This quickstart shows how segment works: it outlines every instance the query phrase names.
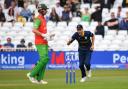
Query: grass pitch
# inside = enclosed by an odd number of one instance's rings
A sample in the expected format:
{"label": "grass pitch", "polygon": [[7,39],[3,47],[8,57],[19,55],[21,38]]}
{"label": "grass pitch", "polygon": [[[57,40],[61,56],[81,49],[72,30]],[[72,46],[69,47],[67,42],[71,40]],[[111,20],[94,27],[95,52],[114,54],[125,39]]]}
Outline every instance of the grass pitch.
{"label": "grass pitch", "polygon": [[80,78],[80,72],[78,69],[76,72],[76,84],[71,84],[73,85],[67,84],[69,85],[65,84],[65,70],[47,70],[45,74],[45,79],[43,79],[48,81],[48,84],[46,85],[37,84],[33,84],[27,79],[26,74],[30,71],[26,70],[0,70],[0,89],[128,89],[128,70],[93,70],[92,74],[93,74],[92,78],[87,79],[87,81],[83,83],[81,83],[79,82]]}

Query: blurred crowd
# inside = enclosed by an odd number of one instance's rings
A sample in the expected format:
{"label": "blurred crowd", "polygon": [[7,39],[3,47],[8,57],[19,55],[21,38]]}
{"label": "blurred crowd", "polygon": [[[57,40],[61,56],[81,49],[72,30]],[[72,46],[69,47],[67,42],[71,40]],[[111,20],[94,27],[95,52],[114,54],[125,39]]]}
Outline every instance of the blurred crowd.
{"label": "blurred crowd", "polygon": [[[20,48],[28,48],[33,49],[34,48],[32,42],[28,42],[27,46],[25,43],[25,39],[21,39],[19,44],[15,45],[16,44],[12,43],[12,40],[9,36],[6,40],[6,43],[2,45],[0,43],[0,48],[15,48],[13,47]],[[0,41],[1,41],[1,40],[0,39]]]}
{"label": "blurred crowd", "polygon": [[[48,12],[47,17],[46,15],[47,20],[56,21],[54,22],[63,21],[72,21],[70,20],[74,17],[80,17],[82,21],[89,21],[87,22],[94,21],[98,21],[102,22],[102,12],[104,8],[107,8],[109,10],[113,7],[115,0],[55,0],[55,2],[56,2],[54,7],[50,8],[50,10],[48,10]],[[37,9],[39,2],[39,0],[4,0],[4,5],[0,5],[0,22],[10,22],[19,21],[24,22],[28,21],[33,22],[35,17],[37,17],[34,15],[38,12]],[[123,0],[122,5],[121,4],[118,8],[118,13],[110,13],[115,15],[115,18],[120,19],[122,19],[121,14],[121,9],[124,8],[128,7],[128,2],[127,0]],[[84,3],[85,4],[89,4],[90,6],[95,3],[95,4],[99,4],[99,6],[95,7],[95,12],[91,12],[90,14],[89,9],[91,8],[86,7],[85,6],[84,11],[81,11],[80,5]],[[42,1],[43,3],[43,0]],[[126,19],[125,20],[126,22]]]}
{"label": "blurred crowd", "polygon": [[[98,22],[95,32],[96,35],[102,35],[104,38],[105,33],[104,28],[105,30],[104,26],[106,26],[111,30],[128,30],[128,11],[127,9],[126,13],[122,13],[122,8],[127,8],[128,6],[128,0],[123,0],[123,1],[119,7],[118,5],[117,12],[118,13],[111,12],[110,11],[114,4],[116,0],[55,0],[55,6],[48,10],[48,14],[46,16],[46,20],[49,21],[57,22],[62,21],[66,21],[67,23],[67,24],[71,21],[73,17],[77,17],[81,18],[81,21],[89,22],[90,23],[93,21]],[[0,5],[0,22],[22,22],[23,24],[26,22],[33,22],[35,18],[37,15],[38,11],[37,9],[39,2],[38,0],[4,0],[4,5]],[[110,12],[110,17],[110,18],[105,21],[102,20],[104,19],[102,15],[104,8]],[[32,45],[32,43],[30,43],[26,46],[25,44],[24,46],[25,40],[23,39],[21,39],[20,44],[17,45],[17,47],[31,47]],[[11,38],[7,38],[7,42],[4,46],[14,47],[14,45],[15,44],[11,43]],[[95,7],[95,11],[91,12],[90,11],[91,6],[92,8],[92,4],[98,4],[100,5]],[[90,6],[88,7],[84,7],[82,12],[81,8],[81,4],[87,4]],[[0,46],[1,48],[1,44]],[[43,3],[43,0],[42,1]]]}

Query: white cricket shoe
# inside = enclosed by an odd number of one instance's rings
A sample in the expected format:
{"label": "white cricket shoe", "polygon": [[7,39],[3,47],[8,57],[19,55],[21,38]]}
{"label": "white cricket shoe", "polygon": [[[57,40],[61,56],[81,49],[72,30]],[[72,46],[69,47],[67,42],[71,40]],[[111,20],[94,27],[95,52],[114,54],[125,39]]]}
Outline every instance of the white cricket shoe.
{"label": "white cricket shoe", "polygon": [[39,81],[38,80],[38,84],[48,84],[48,82],[43,80]]}
{"label": "white cricket shoe", "polygon": [[86,77],[84,77],[79,81],[82,83],[86,81]]}
{"label": "white cricket shoe", "polygon": [[91,70],[89,70],[88,73],[87,77],[88,75],[88,79],[89,78],[93,77],[92,76]]}
{"label": "white cricket shoe", "polygon": [[30,73],[27,73],[27,76],[32,83],[38,83],[38,82],[34,77],[30,77]]}

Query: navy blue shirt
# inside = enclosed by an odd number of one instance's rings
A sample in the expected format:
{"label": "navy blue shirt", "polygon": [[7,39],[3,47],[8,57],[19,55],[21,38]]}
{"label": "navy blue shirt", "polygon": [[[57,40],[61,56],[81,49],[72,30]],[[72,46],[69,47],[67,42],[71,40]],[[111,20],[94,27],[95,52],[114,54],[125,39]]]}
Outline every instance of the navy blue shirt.
{"label": "navy blue shirt", "polygon": [[69,21],[70,19],[70,12],[66,11],[68,12],[64,11],[62,13],[62,20],[65,21]]}
{"label": "navy blue shirt", "polygon": [[13,48],[14,46],[15,45],[11,43],[8,43],[4,44],[4,46],[11,47]]}
{"label": "navy blue shirt", "polygon": [[84,31],[84,36],[79,35],[78,32],[74,33],[72,37],[73,42],[75,40],[77,40],[79,44],[79,48],[78,51],[84,50],[87,51],[85,50],[90,50],[92,43],[90,37],[93,37],[93,33],[92,33],[89,31]]}

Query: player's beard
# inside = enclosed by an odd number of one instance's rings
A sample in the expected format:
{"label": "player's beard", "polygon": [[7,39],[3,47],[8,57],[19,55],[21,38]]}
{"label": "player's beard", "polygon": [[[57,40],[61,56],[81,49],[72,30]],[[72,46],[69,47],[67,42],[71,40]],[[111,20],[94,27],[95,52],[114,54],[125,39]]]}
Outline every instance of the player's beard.
{"label": "player's beard", "polygon": [[46,15],[47,11],[45,10],[41,10],[39,11],[42,16]]}

